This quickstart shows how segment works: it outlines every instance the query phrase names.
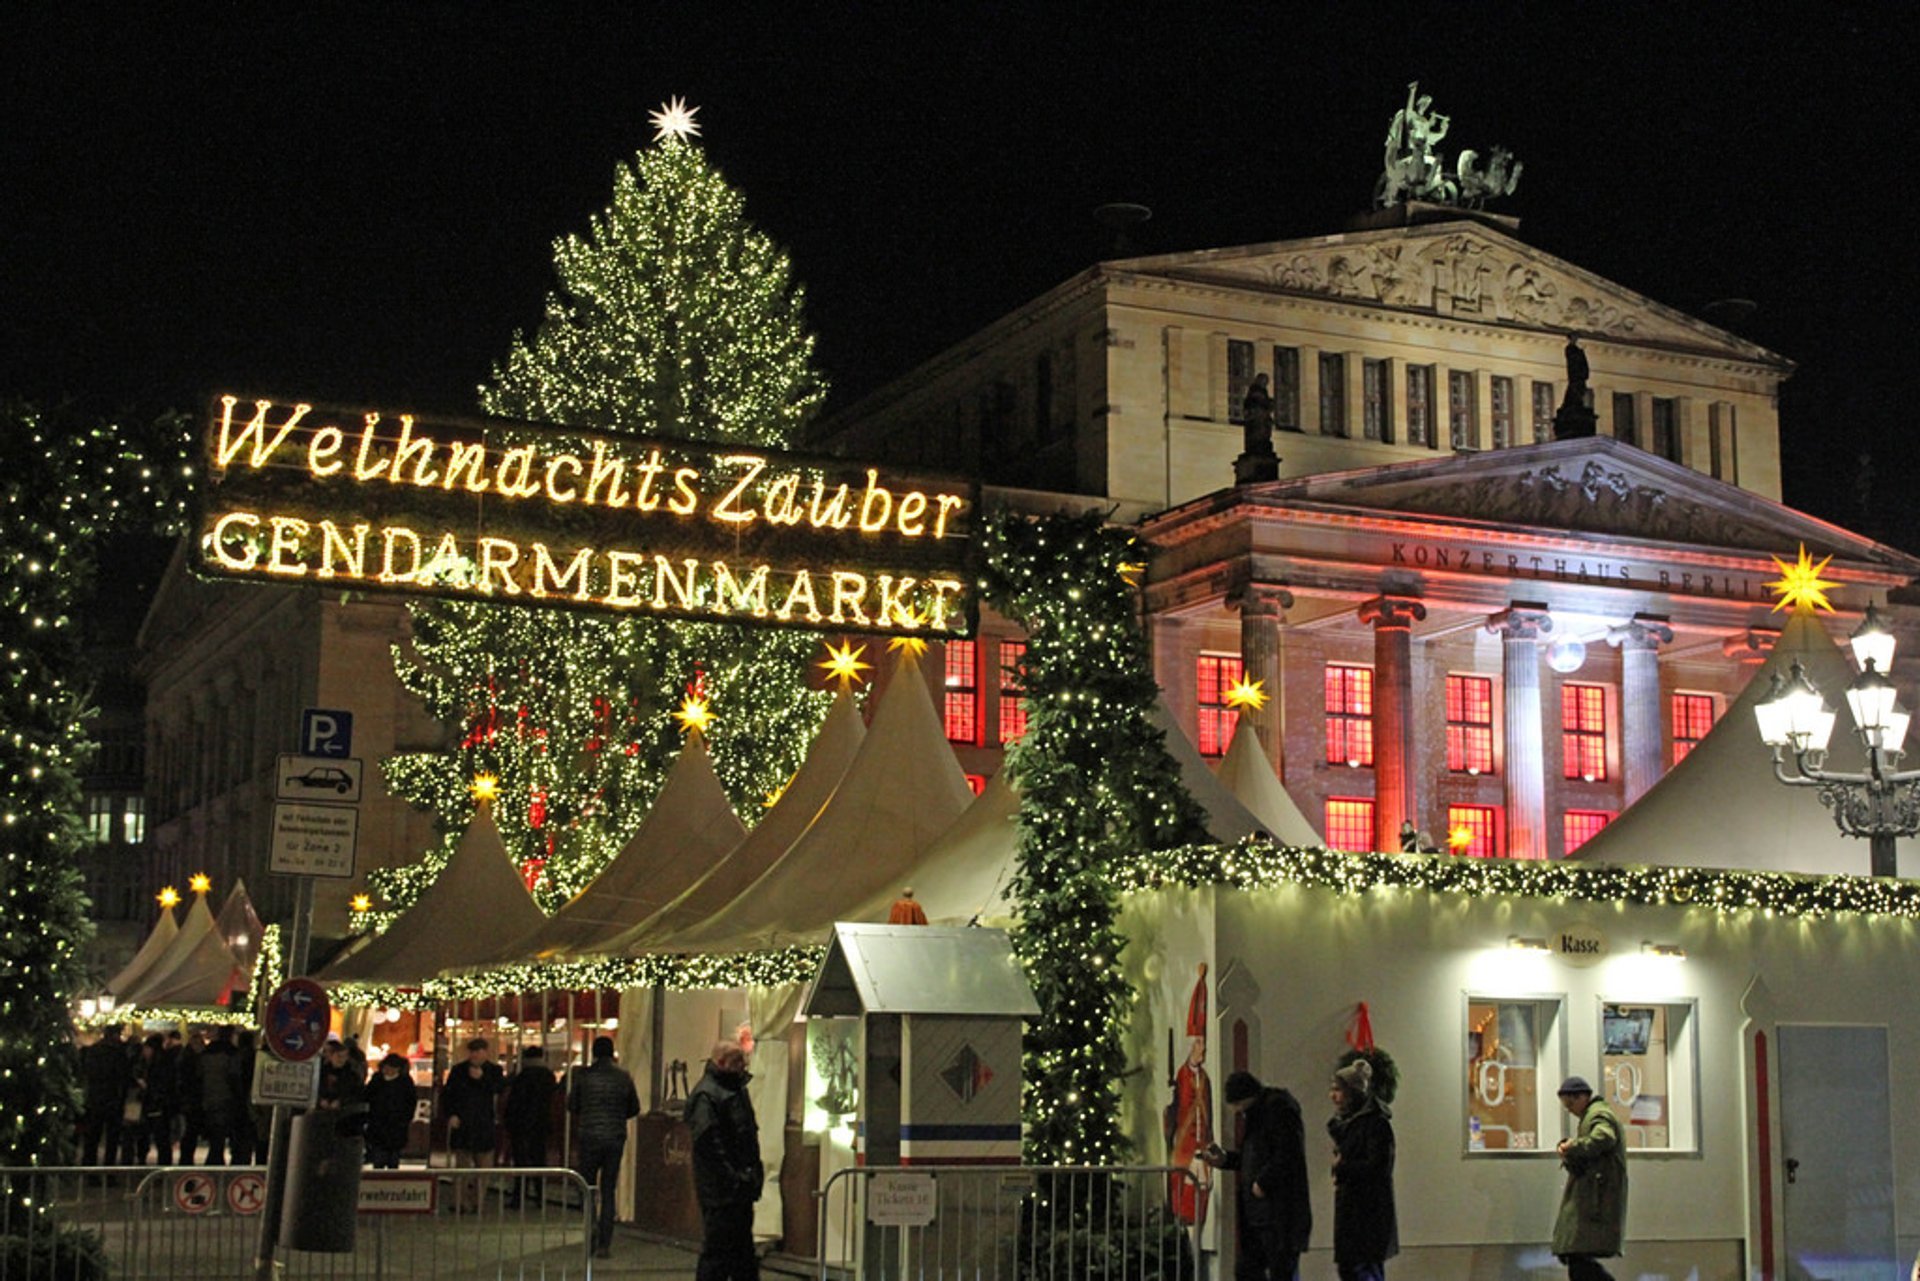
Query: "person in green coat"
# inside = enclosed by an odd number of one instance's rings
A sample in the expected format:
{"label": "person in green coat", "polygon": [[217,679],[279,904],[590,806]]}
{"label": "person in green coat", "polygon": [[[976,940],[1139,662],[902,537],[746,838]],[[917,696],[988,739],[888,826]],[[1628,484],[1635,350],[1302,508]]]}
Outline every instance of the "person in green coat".
{"label": "person in green coat", "polygon": [[1628,1187],[1624,1137],[1619,1120],[1583,1077],[1571,1076],[1557,1090],[1562,1105],[1580,1121],[1576,1135],[1559,1143],[1558,1152],[1568,1173],[1552,1239],[1552,1252],[1567,1266],[1569,1281],[1612,1281],[1612,1276],[1597,1260],[1622,1254]]}

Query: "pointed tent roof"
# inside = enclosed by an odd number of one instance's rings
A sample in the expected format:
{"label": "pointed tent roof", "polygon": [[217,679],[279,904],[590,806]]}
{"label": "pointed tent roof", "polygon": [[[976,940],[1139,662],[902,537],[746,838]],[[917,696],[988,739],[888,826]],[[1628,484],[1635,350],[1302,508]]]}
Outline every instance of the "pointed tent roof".
{"label": "pointed tent roof", "polygon": [[1317,847],[1324,844],[1323,838],[1306,818],[1276,775],[1252,725],[1245,717],[1240,717],[1228,750],[1218,767],[1217,778],[1279,841],[1292,846]]}
{"label": "pointed tent roof", "polygon": [[[1164,732],[1166,747],[1178,766],[1182,783],[1207,815],[1207,831],[1217,842],[1232,842],[1253,834],[1278,835],[1236,798],[1213,772],[1179,726],[1161,698],[1157,697],[1151,712],[1152,724]],[[1316,837],[1307,844],[1317,845],[1322,842]]]}
{"label": "pointed tent roof", "polygon": [[594,952],[625,931],[652,916],[699,880],[748,835],[714,771],[703,734],[693,730],[636,833],[598,876],[540,927],[497,948],[489,958],[492,963]]}
{"label": "pointed tent roof", "polygon": [[757,879],[796,841],[825,805],[849,767],[867,732],[850,693],[843,690],[834,700],[802,764],[775,803],[746,837],[692,886],[655,914],[603,943],[604,950],[614,954],[642,951],[652,942],[695,925],[724,908]]}
{"label": "pointed tent roof", "polygon": [[[1768,694],[1774,672],[1785,676],[1797,657],[1831,704],[1841,706],[1827,764],[1836,771],[1862,771],[1865,757],[1843,705],[1844,691],[1855,675],[1851,664],[1817,618],[1804,613],[1791,618],[1754,678],[1698,744],[1632,806],[1569,856],[1586,862],[1732,868],[1823,874],[1869,872],[1867,841],[1842,835],[1813,789],[1785,786],[1774,777],[1770,750],[1760,740],[1751,708]],[[1920,874],[1920,852],[1907,843],[1900,850],[1900,871],[1907,876]]]}
{"label": "pointed tent roof", "polygon": [[967,808],[974,798],[946,737],[916,658],[902,650],[890,684],[878,703],[870,730],[834,794],[808,828],[764,874],[716,915],[672,937],[668,945],[674,951],[737,952],[813,943],[844,914],[876,894],[901,885],[900,873]]}
{"label": "pointed tent roof", "polygon": [[137,1006],[183,1005],[210,1006],[220,1002],[241,974],[239,963],[219,933],[215,920],[206,902],[206,891],[200,891],[168,949],[124,999]]}
{"label": "pointed tent roof", "polygon": [[966,925],[977,920],[992,923],[1011,921],[1017,915],[1011,892],[1019,841],[1018,817],[1020,797],[1004,767],[945,832],[900,871],[896,884],[883,887],[843,915],[845,921],[885,922],[892,904],[909,885],[932,924]]}
{"label": "pointed tent roof", "polygon": [[130,961],[106,983],[106,990],[121,1000],[125,1000],[129,994],[152,970],[179,932],[179,925],[172,907],[163,907],[159,918],[145,940]]}
{"label": "pointed tent roof", "polygon": [[216,926],[220,936],[232,950],[243,969],[251,972],[259,951],[264,928],[241,878],[237,880],[216,918]]}
{"label": "pointed tent roof", "polygon": [[425,892],[382,933],[331,963],[318,976],[322,982],[366,982],[413,986],[441,972],[466,968],[480,962],[492,939],[520,937],[537,929],[546,919],[507,852],[490,812],[484,807],[474,817],[443,870]]}

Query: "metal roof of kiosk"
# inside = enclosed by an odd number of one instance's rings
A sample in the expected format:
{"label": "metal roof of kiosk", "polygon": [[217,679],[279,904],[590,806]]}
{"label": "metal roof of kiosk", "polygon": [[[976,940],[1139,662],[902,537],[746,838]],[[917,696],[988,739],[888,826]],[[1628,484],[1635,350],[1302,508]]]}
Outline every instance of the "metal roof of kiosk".
{"label": "metal roof of kiosk", "polygon": [[840,922],[834,926],[827,953],[809,991],[803,1012],[810,1017],[849,1017],[875,1013],[1037,1017],[1040,1011],[1028,980],[1013,953],[1009,934],[999,929],[938,926],[899,926]]}

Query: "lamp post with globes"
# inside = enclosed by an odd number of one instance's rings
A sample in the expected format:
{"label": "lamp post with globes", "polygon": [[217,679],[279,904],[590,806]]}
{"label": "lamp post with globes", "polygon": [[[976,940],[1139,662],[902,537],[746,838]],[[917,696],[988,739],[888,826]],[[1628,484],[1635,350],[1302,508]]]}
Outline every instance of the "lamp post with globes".
{"label": "lamp post with globes", "polygon": [[1861,625],[1848,639],[1861,670],[1846,689],[1846,700],[1867,757],[1863,773],[1828,771],[1824,766],[1836,714],[1797,658],[1784,681],[1776,672],[1768,697],[1754,707],[1761,738],[1771,748],[1776,778],[1787,785],[1815,788],[1842,834],[1869,839],[1872,875],[1897,876],[1895,839],[1920,833],[1920,770],[1901,772],[1896,768],[1903,753],[1910,714],[1897,706],[1896,689],[1884,674],[1891,667],[1896,641],[1870,604]]}

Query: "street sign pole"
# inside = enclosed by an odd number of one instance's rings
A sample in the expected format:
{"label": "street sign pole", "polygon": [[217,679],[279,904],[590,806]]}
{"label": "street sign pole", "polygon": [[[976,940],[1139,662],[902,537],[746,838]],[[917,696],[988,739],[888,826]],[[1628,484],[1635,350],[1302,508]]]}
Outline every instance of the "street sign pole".
{"label": "street sign pole", "polygon": [[[273,1108],[268,1157],[267,1181],[255,1260],[255,1281],[275,1281],[274,1257],[277,1246],[284,1206],[293,1113],[288,1105],[278,1104]],[[303,976],[308,969],[314,899],[314,877],[300,875],[296,880],[296,901],[288,969],[289,976]]]}

